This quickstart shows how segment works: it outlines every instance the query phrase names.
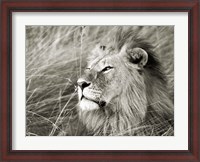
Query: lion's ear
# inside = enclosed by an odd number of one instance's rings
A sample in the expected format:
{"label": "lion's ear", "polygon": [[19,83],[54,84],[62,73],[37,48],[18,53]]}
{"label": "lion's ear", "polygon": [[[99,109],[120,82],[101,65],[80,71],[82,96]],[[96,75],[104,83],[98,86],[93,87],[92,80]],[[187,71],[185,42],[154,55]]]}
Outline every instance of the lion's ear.
{"label": "lion's ear", "polygon": [[131,62],[138,65],[141,68],[145,66],[148,60],[148,55],[146,51],[141,48],[137,47],[132,49],[127,48],[125,44],[124,48],[123,46],[121,50],[120,54],[121,53],[125,54],[129,56]]}
{"label": "lion's ear", "polygon": [[144,67],[146,64],[148,60],[148,55],[146,51],[141,48],[134,48],[132,49],[127,49],[126,51],[129,56],[130,56],[131,60],[134,64],[138,64],[139,67]]}

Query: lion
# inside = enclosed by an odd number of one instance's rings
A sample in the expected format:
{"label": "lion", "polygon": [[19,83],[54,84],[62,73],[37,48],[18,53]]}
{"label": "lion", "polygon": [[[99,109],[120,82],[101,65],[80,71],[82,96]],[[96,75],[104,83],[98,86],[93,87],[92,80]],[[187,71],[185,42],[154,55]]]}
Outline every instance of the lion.
{"label": "lion", "polygon": [[133,135],[131,136],[142,135],[155,135],[159,136],[164,135],[173,135],[173,124],[174,118],[173,101],[171,98],[167,85],[167,78],[161,62],[153,50],[154,48],[151,44],[129,33],[118,33],[118,42],[115,41],[107,44],[103,43],[97,44],[88,57],[87,65],[82,76],[77,80],[78,88],[78,97],[79,101],[78,106],[78,112],[80,120],[85,125],[90,135],[108,136]]}

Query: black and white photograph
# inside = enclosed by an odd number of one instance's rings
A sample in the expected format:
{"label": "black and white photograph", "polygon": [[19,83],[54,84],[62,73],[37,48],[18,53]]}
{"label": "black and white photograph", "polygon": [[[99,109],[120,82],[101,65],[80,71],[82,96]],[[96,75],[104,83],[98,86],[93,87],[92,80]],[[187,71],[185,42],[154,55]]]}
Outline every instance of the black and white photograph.
{"label": "black and white photograph", "polygon": [[26,25],[25,54],[26,94],[26,136],[174,136],[174,31],[174,26],[126,26],[96,26],[89,25],[84,26],[48,25]]}

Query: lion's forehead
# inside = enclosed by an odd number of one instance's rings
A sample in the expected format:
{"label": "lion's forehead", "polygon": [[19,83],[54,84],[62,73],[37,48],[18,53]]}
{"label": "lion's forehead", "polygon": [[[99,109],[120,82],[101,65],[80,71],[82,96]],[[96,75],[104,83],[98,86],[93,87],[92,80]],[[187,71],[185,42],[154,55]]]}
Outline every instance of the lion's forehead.
{"label": "lion's forehead", "polygon": [[116,56],[119,52],[117,50],[110,48],[106,48],[106,50],[103,50],[98,47],[100,46],[96,46],[91,52],[92,53],[88,56],[87,61],[88,59],[87,63],[88,61],[88,66],[103,65],[106,63],[109,63],[110,59],[111,58]]}
{"label": "lion's forehead", "polygon": [[98,57],[92,60],[88,60],[87,65],[89,68],[99,70],[97,69],[101,70],[100,69],[105,67],[106,66],[113,66],[117,64],[118,64],[119,60],[119,57],[116,55],[107,55],[103,57]]}

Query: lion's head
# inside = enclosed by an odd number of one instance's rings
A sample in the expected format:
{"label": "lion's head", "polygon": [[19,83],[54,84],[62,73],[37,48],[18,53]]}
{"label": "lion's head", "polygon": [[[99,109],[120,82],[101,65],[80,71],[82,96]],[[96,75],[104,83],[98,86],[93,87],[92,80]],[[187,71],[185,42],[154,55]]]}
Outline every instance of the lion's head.
{"label": "lion's head", "polygon": [[99,44],[95,47],[88,59],[87,66],[82,77],[78,79],[79,111],[80,118],[90,132],[95,135],[137,135],[138,128],[150,126],[171,120],[173,119],[173,105],[168,94],[166,86],[166,79],[163,73],[161,65],[151,49],[151,47],[147,42],[137,41],[139,42],[124,43],[120,48],[116,49],[111,46],[107,46]]}

